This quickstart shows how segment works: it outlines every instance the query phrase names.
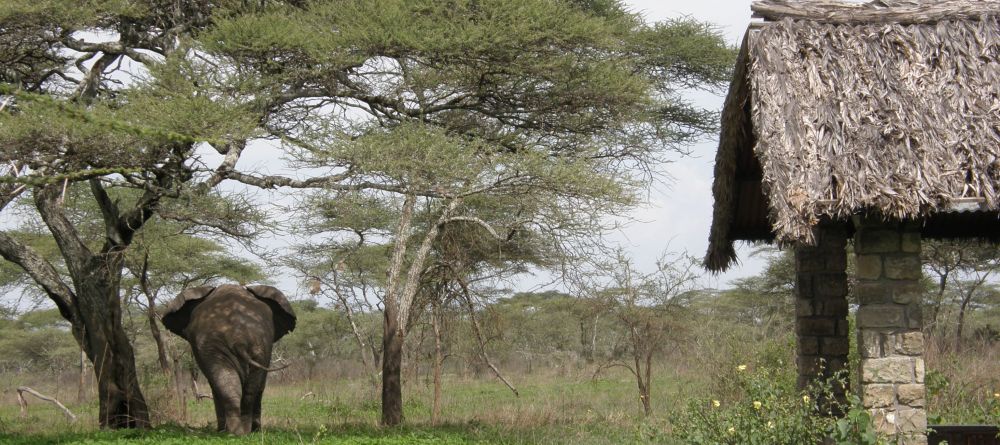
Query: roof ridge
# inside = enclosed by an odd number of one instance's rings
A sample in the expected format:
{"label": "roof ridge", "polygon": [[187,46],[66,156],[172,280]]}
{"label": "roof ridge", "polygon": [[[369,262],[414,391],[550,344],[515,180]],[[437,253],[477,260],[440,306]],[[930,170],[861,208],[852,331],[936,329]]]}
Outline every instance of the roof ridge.
{"label": "roof ridge", "polygon": [[911,24],[925,24],[948,20],[979,20],[986,16],[1000,15],[1000,0],[876,0],[866,3],[859,3],[840,0],[756,0],[750,5],[754,17],[770,21],[789,19],[805,20],[839,24],[888,23]]}

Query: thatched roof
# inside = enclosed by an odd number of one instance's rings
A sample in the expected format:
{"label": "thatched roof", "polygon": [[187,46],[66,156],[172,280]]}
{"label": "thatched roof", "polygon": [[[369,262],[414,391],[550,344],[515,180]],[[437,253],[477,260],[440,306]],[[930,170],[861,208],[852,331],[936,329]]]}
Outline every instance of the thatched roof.
{"label": "thatched roof", "polygon": [[768,21],[752,25],[743,43],[725,106],[713,188],[715,207],[706,266],[722,271],[735,261],[734,240],[776,240],[783,243],[812,243],[814,227],[822,220],[849,221],[852,215],[863,213],[923,221],[925,237],[1000,237],[1000,0],[915,2],[880,0],[868,4],[766,0],[753,3],[754,14]]}

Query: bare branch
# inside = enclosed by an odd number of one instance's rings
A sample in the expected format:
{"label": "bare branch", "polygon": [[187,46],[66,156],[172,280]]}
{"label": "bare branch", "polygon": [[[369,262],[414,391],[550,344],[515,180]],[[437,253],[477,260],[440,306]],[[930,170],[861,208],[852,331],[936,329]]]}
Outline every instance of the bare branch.
{"label": "bare branch", "polygon": [[440,222],[439,225],[444,225],[449,223],[462,221],[475,223],[487,230],[493,238],[504,242],[506,239],[500,236],[492,226],[480,218],[468,216],[454,216],[456,217],[451,217]]}
{"label": "bare branch", "polygon": [[513,393],[515,397],[519,397],[519,392],[502,374],[496,366],[492,362],[486,350],[486,343],[483,337],[481,329],[476,316],[475,311],[468,285],[465,281],[460,278],[457,280],[461,287],[465,305],[468,311],[473,331],[478,341],[480,356],[498,379],[508,387]]}
{"label": "bare branch", "polygon": [[34,250],[13,238],[4,232],[0,232],[0,255],[6,260],[18,265],[37,283],[41,286],[44,291],[57,306],[61,314],[68,320],[74,320],[73,304],[74,294],[71,288],[65,284],[56,269],[46,260]]}
{"label": "bare branch", "polygon": [[111,42],[93,43],[71,38],[66,38],[63,42],[67,47],[78,52],[89,53],[94,53],[101,52],[107,55],[116,58],[120,56],[126,56],[143,64],[150,65],[160,63],[156,59],[140,52],[132,48],[129,48],[120,42]]}
{"label": "bare branch", "polygon": [[75,422],[77,418],[72,412],[56,399],[52,397],[44,395],[28,387],[17,387],[18,400],[21,410],[21,418],[27,418],[27,403],[23,396],[23,393],[28,393],[44,401],[50,402],[58,406],[64,413],[71,422]]}

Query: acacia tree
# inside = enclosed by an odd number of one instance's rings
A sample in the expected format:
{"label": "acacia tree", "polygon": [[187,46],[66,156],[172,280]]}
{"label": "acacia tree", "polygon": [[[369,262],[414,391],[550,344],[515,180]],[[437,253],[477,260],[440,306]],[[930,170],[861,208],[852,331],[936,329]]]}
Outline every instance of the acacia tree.
{"label": "acacia tree", "polygon": [[988,285],[1000,266],[1000,257],[995,246],[991,246],[975,241],[962,241],[958,240],[932,241],[924,243],[922,254],[924,268],[936,281],[936,288],[925,305],[928,313],[926,327],[928,334],[942,331],[942,316],[951,294],[957,311],[955,331],[955,350],[961,349],[967,311],[973,306],[976,299],[988,293]]}
{"label": "acacia tree", "polygon": [[612,261],[598,263],[598,269],[587,278],[579,279],[578,283],[581,293],[601,303],[607,313],[615,319],[620,345],[614,349],[624,351],[628,355],[623,358],[615,356],[607,357],[598,367],[595,375],[608,368],[619,367],[626,369],[635,377],[640,400],[646,417],[652,414],[651,392],[653,359],[656,354],[665,350],[671,342],[677,342],[680,328],[675,319],[679,318],[689,299],[698,288],[699,271],[698,260],[686,254],[664,253],[657,261],[655,271],[644,273],[638,270],[632,260],[619,251]]}
{"label": "acacia tree", "polygon": [[[670,152],[715,127],[714,114],[688,104],[679,93],[686,88],[720,88],[727,79],[733,53],[711,27],[687,19],[649,25],[614,0],[413,1],[393,0],[367,1],[326,0],[295,6],[277,6],[222,21],[201,39],[214,59],[240,77],[255,79],[257,94],[292,99],[263,124],[303,165],[331,172],[305,179],[226,172],[224,177],[263,187],[322,187],[330,199],[372,203],[392,210],[389,229],[378,242],[391,245],[384,303],[382,424],[395,425],[402,421],[401,363],[404,338],[410,325],[421,276],[443,227],[460,222],[471,223],[485,236],[492,237],[525,226],[549,236],[543,242],[589,237],[602,230],[602,216],[621,213],[634,203],[652,166]],[[473,201],[502,200],[507,211],[491,221],[476,213]]]}
{"label": "acacia tree", "polygon": [[715,310],[723,310],[740,323],[763,328],[767,333],[788,331],[792,327],[794,308],[795,265],[792,251],[788,250],[781,251],[774,247],[765,246],[754,250],[751,256],[763,257],[766,262],[764,269],[757,275],[734,280],[732,289],[725,291],[712,303]]}
{"label": "acacia tree", "polygon": [[[378,313],[383,305],[385,288],[386,246],[349,243],[334,246],[309,244],[298,247],[297,252],[286,259],[286,264],[307,280],[310,287],[309,292],[315,297],[323,297],[344,315],[356,345],[362,365],[369,377],[375,396],[379,388],[378,375],[379,345],[377,334],[362,323],[363,314]],[[321,224],[309,229],[321,231],[325,230]],[[313,349],[312,340],[307,340],[309,348]]]}
{"label": "acacia tree", "polygon": [[[221,2],[170,2],[155,0],[137,2],[56,0],[48,2],[10,1],[0,6],[0,146],[0,210],[9,215],[12,201],[24,198],[58,248],[59,259],[52,261],[6,228],[0,229],[0,255],[28,275],[71,324],[73,336],[94,366],[100,405],[98,419],[102,428],[147,427],[150,416],[136,378],[134,353],[122,325],[121,287],[126,255],[135,237],[167,198],[182,199],[204,195],[223,179],[219,174],[198,176],[197,148],[213,149],[227,156],[219,169],[231,169],[240,156],[228,147],[244,144],[261,115],[261,108],[249,105],[220,74],[206,69],[191,47],[190,34],[210,24],[214,11],[234,12]],[[65,202],[80,188],[87,193],[73,198],[88,199],[100,214],[99,237],[88,237],[89,221],[80,219]],[[135,191],[121,195],[121,188]]]}

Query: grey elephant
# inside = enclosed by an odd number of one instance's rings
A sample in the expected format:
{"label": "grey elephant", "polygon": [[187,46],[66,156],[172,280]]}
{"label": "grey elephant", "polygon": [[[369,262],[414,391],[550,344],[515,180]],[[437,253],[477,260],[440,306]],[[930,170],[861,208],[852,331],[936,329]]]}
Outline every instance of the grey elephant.
{"label": "grey elephant", "polygon": [[211,386],[219,430],[239,435],[260,429],[261,401],[271,361],[273,343],[295,328],[296,316],[285,296],[275,287],[260,285],[250,286],[222,285],[217,287],[205,286],[186,289],[164,308],[162,323],[170,331],[182,337],[190,343],[196,362]]}

